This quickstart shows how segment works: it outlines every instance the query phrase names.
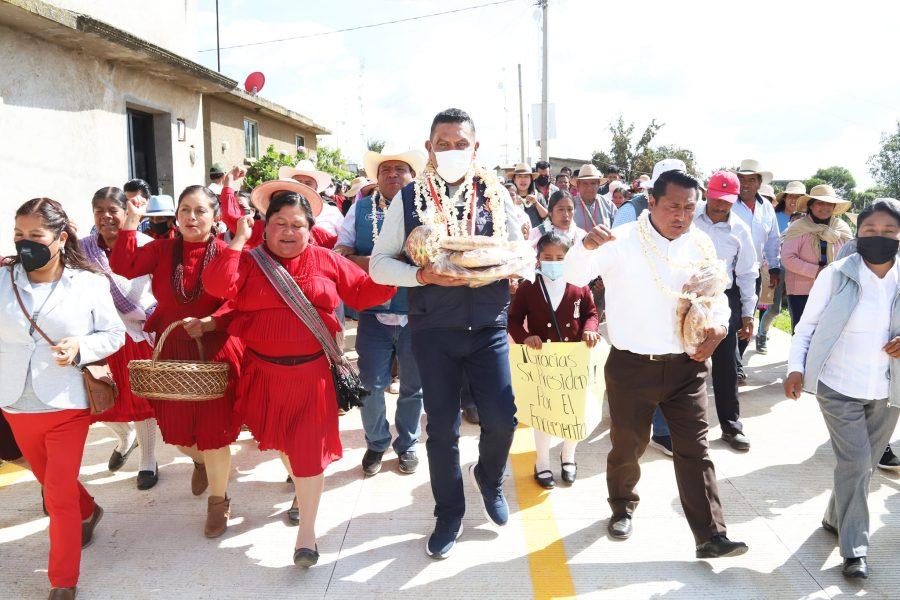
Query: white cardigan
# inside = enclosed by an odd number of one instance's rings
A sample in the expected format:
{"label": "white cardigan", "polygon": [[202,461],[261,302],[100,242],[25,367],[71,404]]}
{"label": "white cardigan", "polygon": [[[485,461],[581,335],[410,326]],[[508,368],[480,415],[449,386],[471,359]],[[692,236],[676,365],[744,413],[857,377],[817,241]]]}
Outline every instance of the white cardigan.
{"label": "white cardigan", "polygon": [[[30,324],[17,302],[9,276],[9,267],[1,267],[0,272],[0,383],[0,407],[14,405],[23,393],[29,368],[34,392],[43,403],[57,410],[87,408],[88,404],[80,369],[75,366],[60,367],[56,363],[50,345],[42,338],[35,339],[29,334]],[[39,315],[36,323],[55,342],[67,337],[77,337],[80,346],[79,366],[105,358],[117,351],[125,342],[125,327],[112,301],[108,280],[102,275],[80,270],[66,268]],[[31,284],[22,266],[17,264],[14,268],[15,280],[27,310],[31,311],[29,292]]]}

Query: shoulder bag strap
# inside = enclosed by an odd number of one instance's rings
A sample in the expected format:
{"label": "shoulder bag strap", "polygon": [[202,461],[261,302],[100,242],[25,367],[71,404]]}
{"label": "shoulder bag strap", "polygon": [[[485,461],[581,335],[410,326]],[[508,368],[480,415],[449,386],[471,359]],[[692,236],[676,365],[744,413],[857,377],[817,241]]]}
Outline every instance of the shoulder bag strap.
{"label": "shoulder bag strap", "polygon": [[258,246],[249,252],[269,282],[285,303],[313,334],[322,346],[331,365],[340,364],[345,361],[343,353],[332,335],[313,306],[306,297],[298,285],[283,266],[275,260],[264,250],[263,246]]}
{"label": "shoulder bag strap", "polygon": [[555,311],[552,305],[552,302],[542,276],[539,275],[537,279],[538,281],[545,300],[546,300],[549,311],[552,324],[557,334],[559,342],[563,342],[563,337],[556,318]]}
{"label": "shoulder bag strap", "polygon": [[32,327],[47,341],[50,346],[54,346],[56,345],[37,324],[27,310],[23,302],[16,284],[14,274],[14,266],[10,266],[9,271],[12,288],[20,308]]}

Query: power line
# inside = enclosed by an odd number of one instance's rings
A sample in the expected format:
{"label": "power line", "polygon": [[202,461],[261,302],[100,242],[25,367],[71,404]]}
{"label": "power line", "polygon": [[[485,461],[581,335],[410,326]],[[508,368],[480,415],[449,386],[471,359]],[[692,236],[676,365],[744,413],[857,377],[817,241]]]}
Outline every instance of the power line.
{"label": "power line", "polygon": [[[388,21],[311,34],[282,38],[271,40],[226,46],[219,47],[219,50],[231,49],[263,45],[303,39],[313,38],[361,30],[413,21],[458,13],[515,2],[520,0],[499,0],[493,2],[467,7]],[[217,51],[217,48],[199,50],[198,52],[208,52]]]}

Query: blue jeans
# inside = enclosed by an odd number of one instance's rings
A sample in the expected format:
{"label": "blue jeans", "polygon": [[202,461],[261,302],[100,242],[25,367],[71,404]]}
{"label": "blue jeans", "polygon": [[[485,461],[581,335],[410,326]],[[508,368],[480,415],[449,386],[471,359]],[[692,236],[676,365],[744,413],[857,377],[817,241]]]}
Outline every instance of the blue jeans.
{"label": "blue jeans", "polygon": [[660,408],[658,406],[653,413],[652,428],[652,437],[661,437],[670,436],[670,431]]}
{"label": "blue jeans", "polygon": [[479,412],[481,432],[479,443],[479,482],[483,488],[500,488],[517,421],[509,364],[509,350],[506,330],[501,328],[484,328],[471,331],[463,329],[427,329],[413,332],[412,344],[422,377],[428,437],[426,444],[432,490],[435,501],[435,516],[444,522],[459,523],[465,512],[465,499],[458,446],[460,422],[460,392],[463,376],[468,380],[474,402]]}
{"label": "blue jeans", "polygon": [[396,353],[399,365],[400,387],[395,416],[397,435],[392,447],[398,454],[412,449],[421,434],[421,417],[423,409],[423,397],[418,367],[413,354],[409,327],[393,326],[382,324],[373,313],[361,313],[357,330],[356,346],[361,382],[371,394],[365,398],[361,413],[368,450],[385,452],[391,444],[391,430],[386,417],[385,392],[391,381],[391,366],[393,354]]}

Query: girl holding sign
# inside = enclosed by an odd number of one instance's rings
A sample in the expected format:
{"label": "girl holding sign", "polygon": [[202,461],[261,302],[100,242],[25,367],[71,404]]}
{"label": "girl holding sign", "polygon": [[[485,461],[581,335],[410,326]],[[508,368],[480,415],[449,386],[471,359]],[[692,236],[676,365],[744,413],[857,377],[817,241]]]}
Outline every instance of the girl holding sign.
{"label": "girl holding sign", "polygon": [[[553,231],[542,236],[537,242],[538,274],[533,284],[526,280],[521,283],[510,308],[508,330],[515,342],[539,350],[544,342],[584,342],[589,347],[594,347],[600,339],[598,314],[589,286],[579,287],[566,283],[562,276],[563,260],[572,243],[569,237]],[[554,440],[551,435],[534,428],[535,443],[537,454],[534,476],[538,484],[545,489],[555,488],[555,481],[550,466],[550,447]],[[566,484],[572,485],[576,478],[575,452],[577,441],[563,440],[561,454],[561,478]]]}

